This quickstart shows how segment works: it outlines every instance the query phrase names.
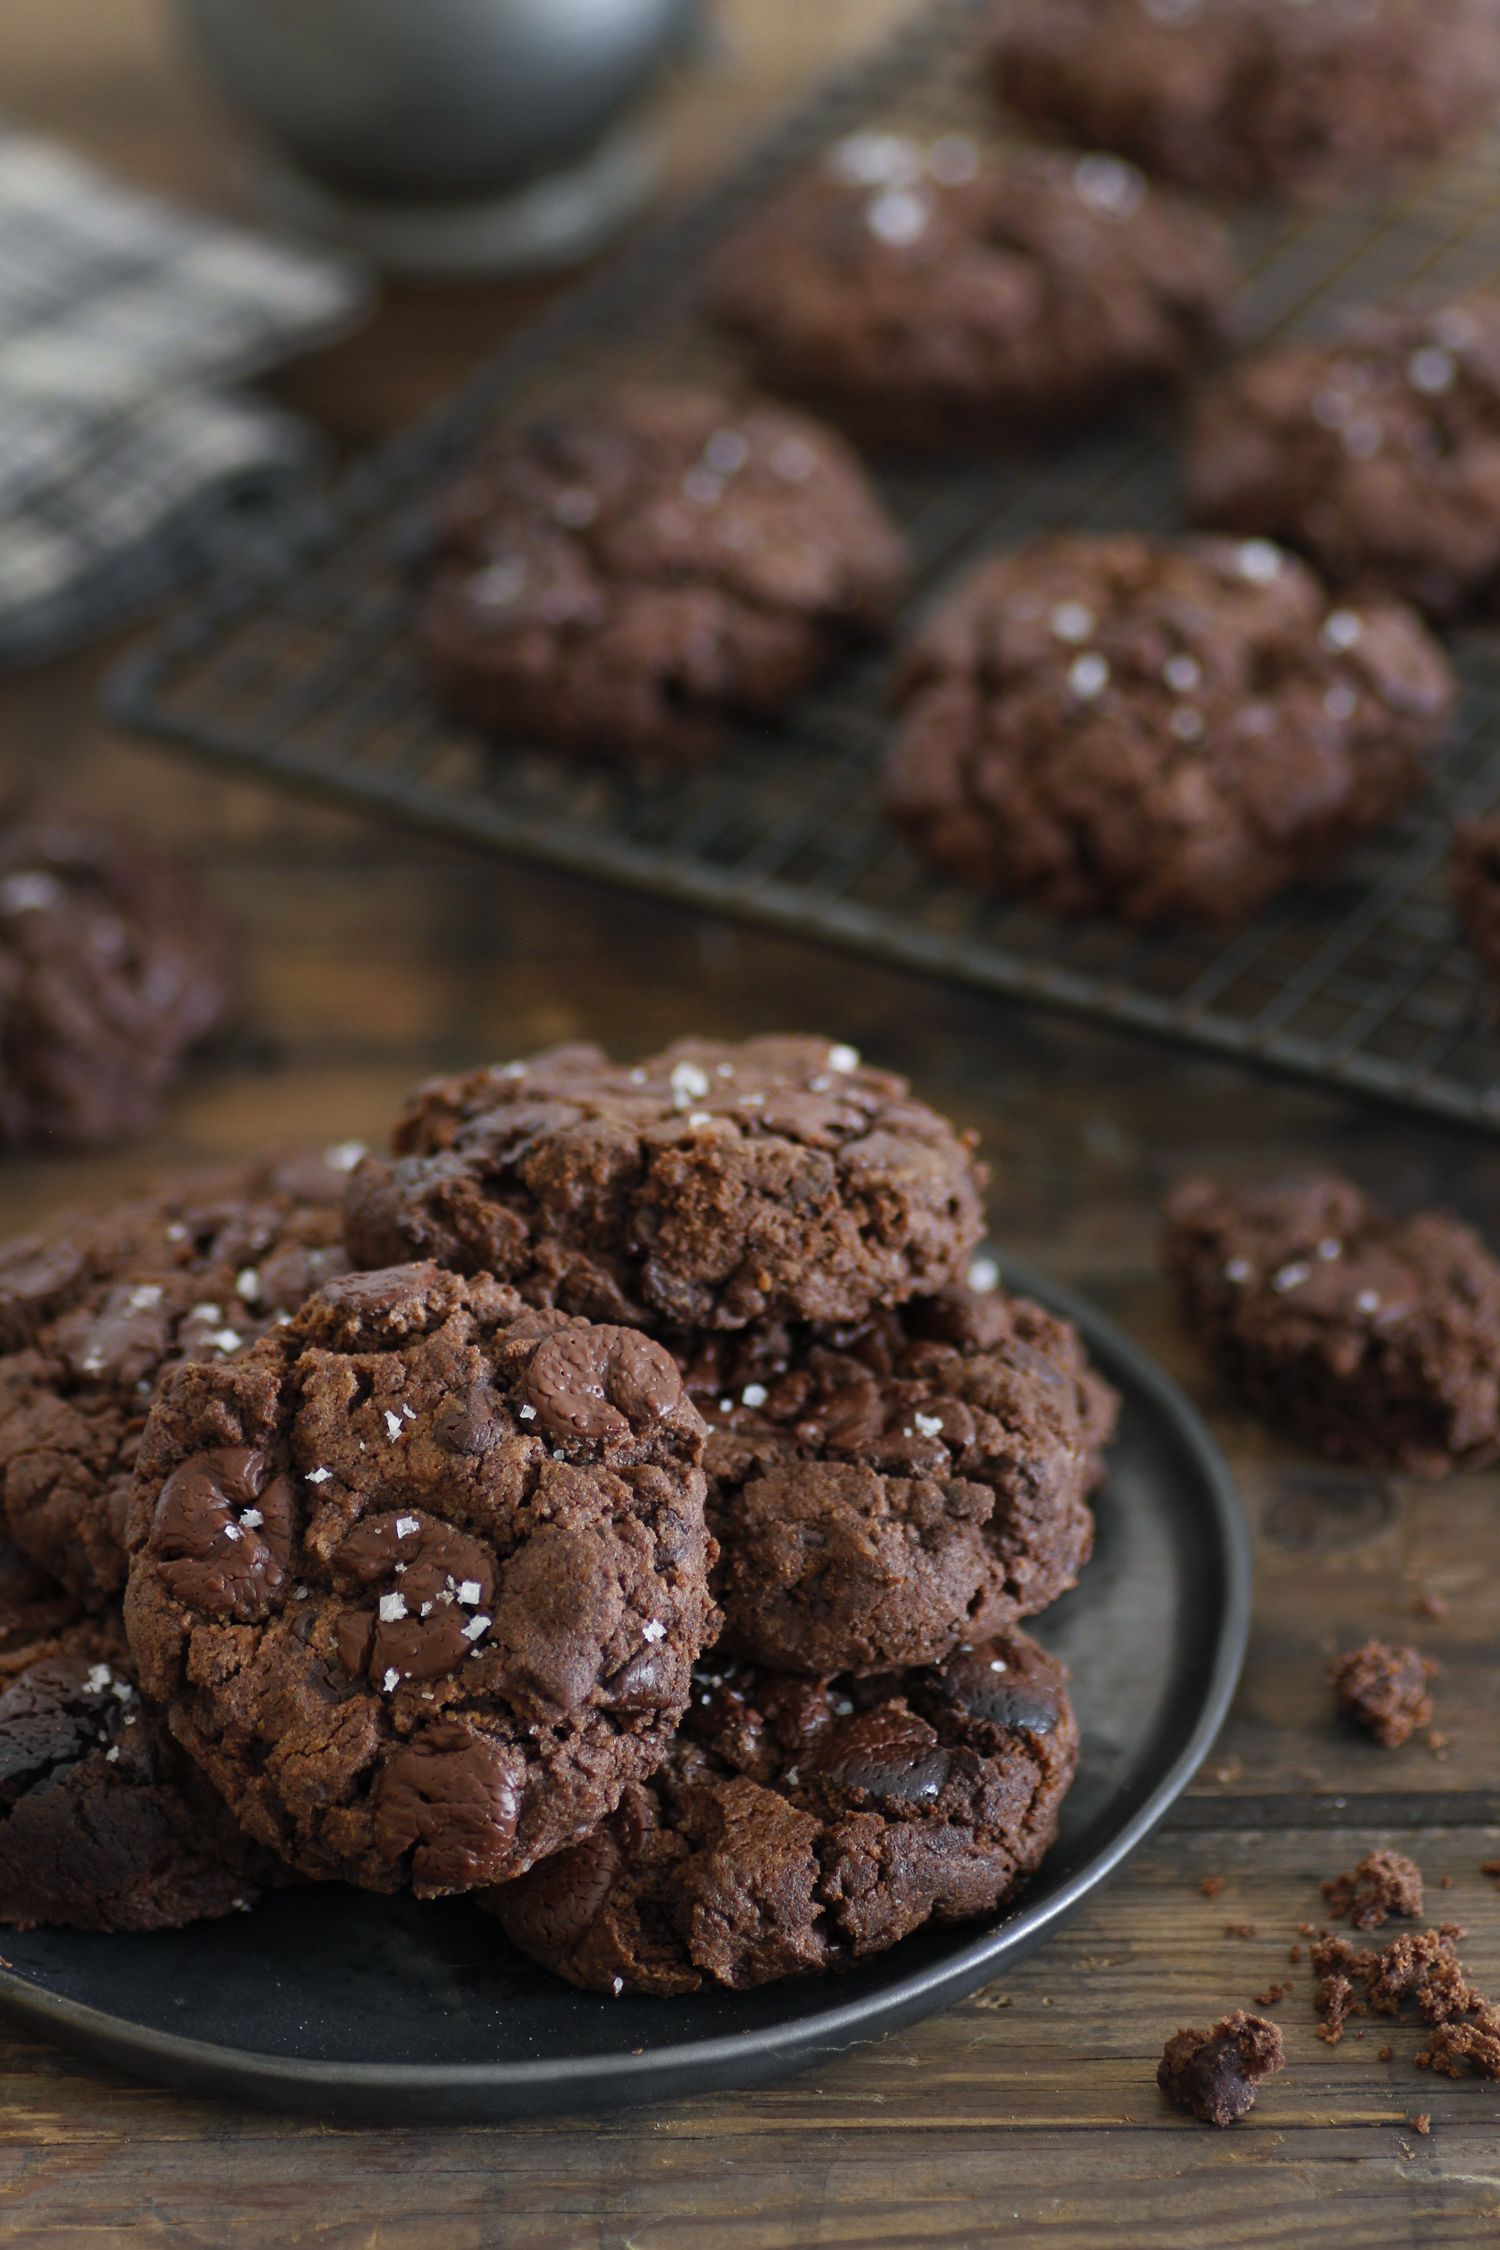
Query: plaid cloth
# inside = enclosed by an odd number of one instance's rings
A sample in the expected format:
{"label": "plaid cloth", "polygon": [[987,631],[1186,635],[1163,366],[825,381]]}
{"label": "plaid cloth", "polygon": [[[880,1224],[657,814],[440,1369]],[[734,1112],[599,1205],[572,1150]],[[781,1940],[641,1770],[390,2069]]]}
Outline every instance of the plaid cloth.
{"label": "plaid cloth", "polygon": [[257,402],[218,389],[349,328],[368,306],[370,286],[357,264],[272,244],[133,192],[47,141],[0,130],[0,663],[45,655],[102,630],[204,568],[305,481],[317,442],[306,426]]}

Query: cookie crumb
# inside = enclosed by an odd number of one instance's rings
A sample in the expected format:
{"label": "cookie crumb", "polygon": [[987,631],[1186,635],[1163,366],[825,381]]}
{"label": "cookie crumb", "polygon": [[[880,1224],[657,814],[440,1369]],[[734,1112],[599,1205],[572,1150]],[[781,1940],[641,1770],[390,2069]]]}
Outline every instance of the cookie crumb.
{"label": "cookie crumb", "polygon": [[1423,1911],[1423,1881],[1420,1869],[1410,1859],[1394,1851],[1380,1850],[1368,1854],[1356,1867],[1324,1882],[1321,1887],[1334,1921],[1347,1919],[1351,1928],[1361,1930],[1379,1928],[1390,1918],[1416,1919]]}
{"label": "cookie crumb", "polygon": [[1283,1983],[1273,1982],[1265,1989],[1253,1996],[1257,2007],[1270,2007],[1279,2003],[1285,1996],[1288,1988]]}
{"label": "cookie crumb", "polygon": [[1212,1898],[1220,1895],[1226,1886],[1226,1878],[1219,1874],[1209,1874],[1203,1878],[1200,1886],[1203,1897]]}
{"label": "cookie crumb", "polygon": [[1441,1669],[1437,1663],[1409,1646],[1392,1647],[1375,1638],[1335,1659],[1329,1673],[1340,1715],[1363,1728],[1383,1748],[1394,1750],[1404,1745],[1416,1732],[1430,1726],[1435,1711],[1429,1685]]}
{"label": "cookie crumb", "polygon": [[1423,2137],[1429,2136],[1431,2132],[1431,2122],[1430,2113],[1416,2113],[1408,2120],[1413,2130]]}
{"label": "cookie crumb", "polygon": [[1258,1936],[1258,1927],[1254,1922],[1226,1923],[1224,1934],[1229,1937],[1245,1940],[1251,1940]]}
{"label": "cookie crumb", "polygon": [[1268,2020],[1237,2009],[1209,2029],[1181,2028],[1167,2041],[1157,2072],[1157,2084],[1180,2107],[1203,2122],[1220,2127],[1228,2126],[1254,2106],[1258,2082],[1285,2066],[1284,2044],[1279,2028]]}
{"label": "cookie crumb", "polygon": [[1448,1616],[1452,1605],[1447,1598],[1437,1593],[1425,1593],[1415,1605],[1416,1614],[1435,1620],[1440,1620]]}
{"label": "cookie crumb", "polygon": [[1387,2043],[1377,2050],[1377,2059],[1383,2062],[1388,2062],[1394,2058],[1394,2047]]}

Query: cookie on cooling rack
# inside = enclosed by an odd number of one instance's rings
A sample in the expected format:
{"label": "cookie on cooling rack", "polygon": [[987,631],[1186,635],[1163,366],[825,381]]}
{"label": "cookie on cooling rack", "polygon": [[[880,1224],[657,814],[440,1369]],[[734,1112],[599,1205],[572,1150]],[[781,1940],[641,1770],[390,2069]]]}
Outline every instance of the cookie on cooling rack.
{"label": "cookie on cooling rack", "polygon": [[1197,1180],[1179,1187],[1168,1206],[1162,1259],[1180,1294],[1185,1316],[1211,1358],[1256,1412],[1297,1429],[1319,1451],[1333,1458],[1430,1477],[1487,1464],[1500,1455],[1500,1269],[1471,1230],[1443,1212],[1394,1219],[1339,1177],[1321,1177],[1298,1183],[1237,1189]]}
{"label": "cookie on cooling rack", "polygon": [[1359,589],[1382,588],[1440,620],[1497,610],[1500,596],[1500,295],[1477,293],[1445,305],[1424,309],[1386,308],[1359,315],[1335,339],[1283,346],[1237,365],[1203,394],[1195,409],[1188,451],[1188,499],[1194,518],[1205,525],[1282,540],[1306,553],[1331,582]]}
{"label": "cookie on cooling rack", "polygon": [[634,1067],[613,1063],[595,1046],[570,1046],[419,1087],[395,1129],[392,1160],[370,1157],[352,1174],[345,1230],[352,1256],[366,1265],[419,1257],[511,1282],[528,1300],[596,1318],[693,1329],[739,1328],[761,1320],[859,1320],[873,1307],[939,1289],[962,1274],[981,1234],[983,1174],[968,1138],[912,1095],[906,1080],[863,1064],[854,1048],[812,1037],[765,1037],[737,1043],[684,1039]]}
{"label": "cookie on cooling rack", "polygon": [[53,806],[28,804],[0,812],[0,1145],[103,1146],[145,1130],[186,1053],[220,1024],[229,1003],[229,941],[226,927],[183,871],[98,821]]}
{"label": "cookie on cooling rack", "polygon": [[958,135],[926,144],[893,133],[864,132],[833,145],[820,165],[725,248],[717,264],[712,304],[766,387],[815,401],[873,444],[923,452],[1002,445],[1044,426],[1116,411],[1123,393],[1183,383],[1223,345],[1236,272],[1226,241],[1211,218],[1149,187],[1139,172],[1113,155],[1069,157],[1035,153],[1003,161]]}
{"label": "cookie on cooling rack", "polygon": [[939,607],[906,656],[898,682],[900,721],[882,787],[889,816],[929,857],[966,880],[1069,914],[1106,913],[1140,925],[1182,919],[1232,924],[1293,880],[1319,873],[1338,852],[1392,814],[1420,785],[1451,713],[1455,686],[1447,659],[1414,615],[1388,598],[1336,603],[1304,565],[1263,540],[1158,542],[1123,536],[1063,537],[984,563]]}
{"label": "cookie on cooling rack", "polygon": [[1214,193],[1324,195],[1360,186],[1397,160],[1435,155],[1465,140],[1480,126],[1500,96],[1500,18],[1490,0],[1221,0],[1006,0],[997,12],[990,58],[994,85],[1003,102],[1030,122],[1084,144],[1116,148],[1162,176]]}
{"label": "cookie on cooling rack", "polygon": [[617,1812],[590,1837],[483,1900],[521,1951],[577,1985],[606,1992],[672,1995],[716,1985],[738,1989],[834,1970],[881,1952],[921,1926],[991,1914],[1036,1867],[1055,1837],[1060,1808],[1077,1766],[1078,1734],[1062,1667],[1022,1633],[1011,1633],[953,1656],[942,1666],[866,1680],[808,1680],[717,1664],[701,1671],[691,1713],[657,1776],[628,1790]]}
{"label": "cookie on cooling rack", "polygon": [[351,1149],[332,1151],[338,1163],[301,1159],[166,1188],[97,1214],[68,1214],[39,1233],[0,1246],[0,1522],[29,1557],[93,1609],[117,1601],[125,1580],[124,1516],[136,1454],[156,1383],[166,1368],[189,1359],[222,1359],[294,1312],[313,1289],[344,1270],[340,1205]]}
{"label": "cookie on cooling rack", "polygon": [[524,427],[501,429],[445,499],[433,530],[417,627],[435,694],[458,719],[513,740],[625,763],[693,762],[718,747],[736,720],[778,717],[848,647],[889,627],[906,582],[905,550],[857,460],[837,436],[783,407],[638,385]]}
{"label": "cookie on cooling rack", "polygon": [[800,1673],[864,1672],[931,1663],[1047,1607],[1074,1584],[1094,1545],[1089,1499],[1118,1410],[1117,1396],[1092,1371],[1075,1330],[1028,1300],[957,1286],[850,1325],[703,1333],[672,1346],[708,1426],[709,1521],[722,1550],[716,1590],[726,1621],[721,1647],[758,1664]]}
{"label": "cookie on cooling rack", "polygon": [[431,1896],[505,1879],[588,1832],[661,1758],[688,1700],[691,1666],[717,1623],[708,1587],[701,1425],[669,1354],[637,1332],[529,1310],[502,1285],[413,1266],[334,1281],[286,1324],[230,1360],[179,1366],[164,1379],[144,1437],[130,1512],[126,1623],[142,1686],[248,1832],[306,1875]]}

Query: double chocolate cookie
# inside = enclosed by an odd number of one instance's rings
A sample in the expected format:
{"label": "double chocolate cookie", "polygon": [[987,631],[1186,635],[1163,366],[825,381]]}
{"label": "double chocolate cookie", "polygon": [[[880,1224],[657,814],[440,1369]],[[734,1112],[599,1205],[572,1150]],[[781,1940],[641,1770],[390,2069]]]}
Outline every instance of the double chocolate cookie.
{"label": "double chocolate cookie", "polygon": [[560,1047],[527,1061],[433,1082],[416,1093],[395,1129],[393,1160],[368,1159],[351,1178],[346,1239],[358,1264],[422,1258],[512,1283],[528,1301],[607,1320],[720,1330],[768,1320],[858,1321],[872,1307],[943,1287],[962,1272],[980,1234],[983,1175],[967,1139],[911,1095],[905,1079],[861,1065],[855,1050],[809,1037],[726,1042],[683,1040],[634,1068],[613,1064],[596,1047]]}
{"label": "double chocolate cookie", "polygon": [[981,565],[941,606],[908,652],[897,684],[901,719],[883,783],[889,817],[929,856],[964,879],[1066,913],[1105,912],[1142,925],[1183,918],[1232,923],[1292,881],[1319,873],[1339,851],[1392,814],[1421,784],[1454,705],[1454,677],[1443,653],[1409,610],[1381,596],[1352,605],[1334,603],[1308,569],[1263,540],[1159,543],[1126,536],[1057,538]]}
{"label": "double chocolate cookie", "polygon": [[1093,1547],[1094,1521],[1087,1503],[1119,1405],[1114,1393],[1090,1370],[1075,1331],[1028,1300],[956,1287],[844,1328],[764,1329],[699,1337],[677,1348],[694,1398],[708,1425],[709,1522],[720,1544],[724,1650],[779,1670],[817,1674],[927,1665],[1043,1609],[1074,1584]]}
{"label": "double chocolate cookie", "polygon": [[526,427],[502,429],[446,498],[433,529],[418,629],[434,691],[459,720],[516,740],[622,762],[686,762],[716,749],[736,719],[777,717],[850,645],[889,626],[906,582],[906,554],[856,459],[840,439],[794,412],[699,393],[638,387]]}
{"label": "double chocolate cookie", "polygon": [[23,1930],[45,1925],[92,1931],[144,1931],[173,1928],[251,1905],[260,1887],[286,1881],[286,1870],[240,1834],[224,1806],[172,1740],[161,1717],[144,1704],[117,1625],[94,1622],[74,1626],[0,1687],[0,1924]]}
{"label": "double chocolate cookie", "polygon": [[1013,1633],[953,1656],[942,1666],[875,1680],[802,1680],[730,1667],[702,1673],[691,1713],[658,1775],[627,1790],[618,1811],[589,1838],[486,1897],[507,1935],[524,1953],[578,1985],[605,1992],[671,1995],[717,1985],[738,1989],[852,1966],[926,1924],[986,1915],[1002,1904],[1048,1849],[1077,1760],[1077,1733],[1061,1667],[1025,1636]]}
{"label": "double chocolate cookie", "polygon": [[874,444],[921,451],[1002,445],[1038,428],[1117,410],[1122,394],[1183,383],[1223,344],[1236,271],[1225,240],[1211,219],[1150,188],[1140,173],[1116,157],[1031,154],[1004,162],[957,135],[926,144],[892,133],[864,132],[834,145],[820,167],[725,250],[715,275],[713,309],[745,349],[755,376],[770,388],[813,400]]}
{"label": "double chocolate cookie", "polygon": [[691,1666],[717,1622],[707,1587],[711,1548],[703,1517],[702,1427],[668,1353],[636,1332],[527,1309],[509,1288],[416,1266],[341,1279],[310,1299],[295,1319],[228,1361],[184,1363],[165,1376],[144,1438],[130,1514],[126,1622],[145,1692],[166,1707],[174,1733],[248,1830],[305,1875],[430,1896],[500,1881],[579,1838],[660,1761],[689,1697]]}
{"label": "double chocolate cookie", "polygon": [[1500,597],[1500,295],[1476,294],[1433,309],[1388,308],[1359,315],[1332,341],[1288,344],[1237,365],[1202,395],[1190,429],[1187,498],[1196,520],[1231,531],[1280,539],[1304,551],[1334,584],[1392,592],[1439,620],[1494,610]]}
{"label": "double chocolate cookie", "polygon": [[1393,1219],[1344,1180],[1328,1176],[1296,1184],[1232,1189],[1194,1180],[1177,1189],[1168,1206],[1163,1259],[1181,1294],[1185,1316],[1211,1357],[1255,1410],[1298,1429],[1321,1453],[1373,1467],[1435,1478],[1453,1469],[1482,1467],[1500,1456],[1500,1268],[1469,1229],[1442,1212]]}
{"label": "double chocolate cookie", "polygon": [[0,1519],[24,1553],[94,1609],[117,1600],[125,1581],[124,1516],[136,1453],[157,1381],[166,1369],[184,1360],[222,1360],[295,1311],[312,1290],[345,1270],[339,1201],[348,1176],[335,1165],[307,1160],[283,1170],[273,1165],[144,1196],[99,1215],[72,1215],[0,1249]]}
{"label": "double chocolate cookie", "polygon": [[182,871],[99,823],[54,808],[31,806],[0,815],[0,1143],[99,1147],[146,1129],[186,1052],[216,1027],[227,1009],[229,945],[225,925]]}
{"label": "double chocolate cookie", "polygon": [[1220,194],[1329,195],[1363,185],[1395,161],[1437,154],[1473,134],[1500,96],[1500,19],[1488,0],[1241,0],[1006,0],[997,14],[991,63],[1000,100],[1032,122],[1082,143],[1119,149],[1164,176]]}

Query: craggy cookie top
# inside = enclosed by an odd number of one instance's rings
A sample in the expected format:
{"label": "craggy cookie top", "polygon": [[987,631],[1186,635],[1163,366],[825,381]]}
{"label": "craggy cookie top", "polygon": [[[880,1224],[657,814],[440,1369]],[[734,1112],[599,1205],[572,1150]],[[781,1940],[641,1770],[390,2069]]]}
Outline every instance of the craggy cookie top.
{"label": "craggy cookie top", "polygon": [[239,1833],[225,1808],[173,1742],[159,1715],[144,1705],[116,1623],[92,1622],[72,1628],[51,1649],[0,1686],[0,1924],[21,1929],[46,1925],[104,1932],[172,1928],[251,1905],[259,1886],[285,1880],[285,1871]]}
{"label": "craggy cookie top", "polygon": [[811,1673],[899,1668],[942,1660],[961,1641],[977,1641],[1047,1606],[1074,1583],[1093,1546],[1094,1520],[1086,1502],[1119,1406],[1115,1394],[1090,1370],[1075,1330],[1027,1300],[957,1287],[846,1328],[770,1329],[694,1337],[675,1347],[708,1428],[709,1521],[720,1544],[725,1649],[775,1669]]}
{"label": "craggy cookie top", "polygon": [[1389,308],[1357,315],[1333,341],[1289,344],[1238,364],[1200,397],[1190,430],[1187,497],[1196,520],[1231,530],[1280,538],[1305,551],[1334,583],[1385,588],[1439,619],[1496,607],[1500,584],[1500,295],[1477,294],[1431,309]]}
{"label": "craggy cookie top", "polygon": [[1500,30],[1491,0],[1006,0],[996,17],[992,72],[1000,98],[1029,119],[1082,142],[1119,149],[1155,171],[1196,187],[1236,195],[1268,190],[1319,195],[1360,184],[1391,161],[1438,152],[1477,128],[1500,88]]}
{"label": "craggy cookie top", "polygon": [[860,1682],[799,1679],[732,1667],[702,1672],[692,1711],[658,1775],[627,1791],[617,1813],[585,1841],[485,1897],[510,1938],[528,1955],[584,1988],[666,1995],[718,1984],[737,1989],[849,1966],[926,1924],[992,1913],[1049,1848],[1077,1761],[1078,1738],[1061,1665],[1017,1632],[952,1657],[942,1667]]}
{"label": "craggy cookie top", "polygon": [[781,712],[847,641],[887,627],[906,581],[905,552],[855,457],[835,435],[781,407],[642,385],[527,427],[501,429],[447,499],[434,529],[420,630],[436,689],[468,722],[573,751],[626,759],[692,759],[715,748],[735,715],[768,716]]}
{"label": "craggy cookie top", "polygon": [[1124,535],[1056,538],[980,565],[937,610],[908,653],[897,688],[903,716],[883,785],[889,814],[920,848],[963,877],[1069,913],[1111,912],[1133,922],[1240,919],[1290,880],[1319,871],[1332,851],[1389,815],[1416,787],[1451,712],[1455,683],[1445,656],[1414,616],[1392,601],[1334,602],[1304,565],[1262,540],[1156,542]]}
{"label": "craggy cookie top", "polygon": [[1328,1455],[1432,1477],[1458,1466],[1480,1467],[1500,1455],[1500,1268],[1470,1229],[1441,1211],[1393,1219],[1344,1179],[1323,1177],[1293,1183],[1235,1188],[1194,1180],[1178,1188],[1168,1205],[1163,1262],[1179,1286],[1187,1316],[1209,1351],[1254,1407],[1275,1419],[1292,1422]]}
{"label": "craggy cookie top", "polygon": [[1025,427],[1113,405],[1122,387],[1185,381],[1222,342],[1236,272],[1226,241],[1210,218],[1154,190],[1133,167],[1112,156],[1065,157],[1034,153],[1004,162],[957,135],[927,145],[891,132],[862,132],[832,146],[820,167],[727,247],[716,270],[715,310],[747,348],[755,374],[772,388],[814,398],[879,441],[926,449],[1003,442]]}
{"label": "craggy cookie top", "polygon": [[54,808],[32,806],[0,813],[0,1145],[36,1142],[88,1146],[128,1138],[147,1127],[184,1053],[218,1024],[228,1003],[228,940],[226,927],[183,872],[95,821]]}
{"label": "craggy cookie top", "polygon": [[871,1307],[941,1287],[961,1273],[981,1230],[982,1172],[967,1140],[911,1095],[905,1079],[862,1065],[854,1049],[814,1038],[769,1037],[736,1044],[684,1039],[634,1068],[613,1064],[596,1047],[572,1046],[418,1088],[395,1131],[393,1161],[367,1160],[352,1177],[346,1230],[351,1256],[368,1265],[418,1256],[513,1283],[528,1300],[603,1319],[725,1329],[765,1319],[857,1320]]}
{"label": "craggy cookie top", "polygon": [[711,1550],[703,1519],[702,1428],[668,1353],[636,1332],[526,1309],[512,1290],[420,1265],[337,1280],[236,1360],[185,1364],[164,1379],[143,1443],[131,1512],[127,1625],[145,1690],[168,1708],[174,1731],[248,1829],[305,1874],[433,1895],[503,1879],[587,1831],[659,1760],[688,1698],[691,1665],[717,1621],[706,1586]]}
{"label": "craggy cookie top", "polygon": [[[222,1359],[297,1309],[311,1290],[345,1270],[338,1202],[348,1175],[335,1164],[309,1160],[181,1184],[94,1215],[67,1215],[43,1232],[0,1247],[0,1511],[14,1541],[93,1608],[117,1598],[125,1582],[124,1513],[135,1455],[156,1382],[164,1369],[183,1359]],[[360,1153],[352,1148],[329,1152],[341,1162]]]}

